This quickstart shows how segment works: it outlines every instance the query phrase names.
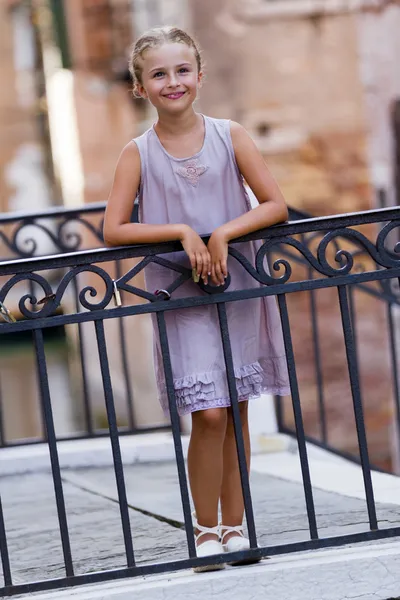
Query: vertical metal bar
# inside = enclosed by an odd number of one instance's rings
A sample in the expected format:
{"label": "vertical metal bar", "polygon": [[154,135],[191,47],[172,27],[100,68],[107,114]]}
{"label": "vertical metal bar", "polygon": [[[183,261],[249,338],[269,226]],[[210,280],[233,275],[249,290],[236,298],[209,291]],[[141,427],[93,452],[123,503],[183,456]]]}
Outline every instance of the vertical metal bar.
{"label": "vertical metal bar", "polygon": [[389,332],[390,350],[392,369],[392,375],[394,395],[396,419],[397,446],[400,450],[400,392],[399,383],[398,362],[396,341],[395,334],[395,328],[393,316],[393,305],[389,303],[387,305],[387,315]]}
{"label": "vertical metal bar", "polygon": [[299,452],[302,474],[309,528],[311,539],[318,539],[318,532],[316,520],[314,503],[309,466],[307,452],[302,414],[295,362],[287,305],[285,295],[281,294],[278,298],[286,356],[291,392]]}
{"label": "vertical metal bar", "polygon": [[349,302],[349,310],[351,327],[354,343],[354,355],[358,373],[359,373],[359,360],[358,353],[357,334],[357,330],[356,313],[354,299],[354,291],[351,285],[347,289],[348,298]]}
{"label": "vertical metal bar", "polygon": [[1,497],[0,498],[0,550],[2,565],[4,581],[5,586],[12,586],[12,577],[8,549],[6,533]]}
{"label": "vertical metal bar", "polygon": [[[275,412],[277,422],[278,432],[287,431],[286,420],[286,412],[282,403],[282,400],[280,396],[274,396],[274,400]],[[270,273],[273,269],[271,252],[267,252],[267,260],[269,271]]]}
{"label": "vertical metal bar", "polygon": [[196,551],[192,520],[191,515],[189,495],[180,432],[180,422],[176,402],[171,361],[165,317],[164,312],[157,312],[157,319],[162,354],[166,385],[175,451],[183,512],[189,555],[190,559],[196,557]]}
{"label": "vertical metal bar", "polygon": [[[121,358],[124,378],[126,393],[129,428],[133,432],[136,428],[133,409],[133,395],[128,364],[127,355],[127,350],[125,330],[125,323],[123,317],[118,318]],[[115,261],[116,273],[116,277],[118,280],[121,276],[121,270],[120,261]]]}
{"label": "vertical metal bar", "polygon": [[364,420],[362,402],[359,383],[359,377],[355,349],[355,345],[352,326],[350,320],[348,299],[346,286],[338,286],[338,291],[343,330],[346,349],[347,361],[352,394],[354,412],[357,432],[361,463],[363,475],[370,526],[371,529],[378,529],[375,504],[371,476],[370,466]]}
{"label": "vertical metal bar", "polygon": [[[82,379],[83,402],[85,425],[86,423],[86,431],[90,437],[93,435],[93,421],[88,388],[87,377],[86,359],[83,338],[83,327],[82,323],[77,323],[78,333],[79,353]],[[75,276],[72,280],[75,300],[75,307],[76,313],[80,313],[80,308],[78,286],[77,279]]]}
{"label": "vertical metal bar", "polygon": [[66,574],[70,578],[74,573],[70,543],[64,496],[60,470],[55,429],[54,424],[51,402],[44,346],[43,333],[41,329],[34,329],[33,335],[36,359],[43,419],[49,448],[54,488],[55,492],[58,517]]}
{"label": "vertical metal bar", "polygon": [[[322,370],[320,354],[319,331],[318,325],[316,303],[315,297],[316,291],[314,290],[310,290],[310,304],[313,342],[314,361],[316,372],[317,389],[320,424],[320,426],[322,441],[326,444],[328,439],[327,432],[327,421],[325,407],[325,403],[323,385]],[[308,273],[309,279],[313,279],[313,270],[309,266]]]}
{"label": "vertical metal bar", "polygon": [[226,370],[228,387],[231,404],[234,429],[242,489],[247,525],[250,543],[251,548],[257,548],[257,538],[254,519],[254,515],[249,480],[249,475],[247,467],[243,435],[238,400],[232,353],[230,341],[228,322],[225,303],[221,303],[217,305]]}
{"label": "vertical metal bar", "polygon": [[277,422],[278,432],[283,432],[284,430],[284,414],[282,405],[282,401],[280,396],[274,396],[274,401],[275,411]]}
{"label": "vertical metal bar", "polygon": [[127,566],[131,567],[135,566],[135,562],[132,539],[128,506],[127,500],[124,474],[118,431],[114,400],[111,380],[103,321],[96,321],[95,326],[99,358],[102,377],[105,400],[108,419],[110,438],[112,450],[116,482],[118,493],[121,519],[127,562]]}

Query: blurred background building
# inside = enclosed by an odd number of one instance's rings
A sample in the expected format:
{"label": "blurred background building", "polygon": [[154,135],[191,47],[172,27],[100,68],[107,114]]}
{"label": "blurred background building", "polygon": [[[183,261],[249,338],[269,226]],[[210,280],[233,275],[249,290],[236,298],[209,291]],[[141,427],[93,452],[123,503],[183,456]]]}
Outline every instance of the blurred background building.
{"label": "blurred background building", "polygon": [[[197,108],[211,116],[235,119],[246,127],[263,153],[289,204],[315,216],[364,210],[382,206],[383,198],[377,190],[385,190],[384,204],[395,205],[399,199],[400,75],[396,60],[400,53],[400,5],[394,0],[0,0],[0,211],[37,211],[55,205],[70,207],[107,200],[118,155],[125,144],[148,127],[154,117],[151,107],[131,96],[127,60],[130,43],[148,27],[165,24],[181,25],[194,33],[202,46],[206,67],[206,79]],[[387,374],[388,359],[380,321],[384,307],[365,297],[356,303],[364,354],[364,399],[373,462],[384,466],[393,466],[393,409]],[[331,439],[339,448],[352,450],[356,445],[348,382],[344,380],[345,359],[340,329],[335,335],[335,324],[339,317],[336,298],[327,289],[318,296],[322,340],[321,353],[331,427]],[[149,322],[136,320],[130,347],[137,402],[152,409],[139,409],[139,422],[149,423],[163,420],[154,401]],[[316,434],[316,389],[310,366],[311,336],[303,315],[308,300],[300,294],[290,298],[294,343],[304,351],[298,354],[298,370],[308,433]],[[59,421],[71,427],[75,416],[61,409]],[[30,425],[25,431],[17,417],[16,437],[31,435]],[[16,415],[16,400],[8,408],[9,419]],[[52,250],[43,238],[42,252]],[[23,406],[26,393],[21,392],[19,405]],[[61,351],[59,364],[66,364]]]}

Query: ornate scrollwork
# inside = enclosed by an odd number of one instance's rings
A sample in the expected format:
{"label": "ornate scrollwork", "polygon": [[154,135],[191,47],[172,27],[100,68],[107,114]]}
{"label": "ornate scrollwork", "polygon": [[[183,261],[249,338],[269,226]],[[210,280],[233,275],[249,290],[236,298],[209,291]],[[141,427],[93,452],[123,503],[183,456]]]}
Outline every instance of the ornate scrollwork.
{"label": "ornate scrollwork", "polygon": [[[45,296],[50,296],[52,293],[52,289],[48,281],[40,275],[35,273],[25,273],[23,274],[14,275],[0,290],[0,301],[4,303],[10,290],[19,283],[23,281],[28,281],[32,283],[37,284],[41,287]],[[32,306],[38,306],[38,300],[34,294],[30,293],[31,294],[24,294],[20,299],[18,305],[20,311],[23,316],[29,319],[33,319],[44,316],[48,316],[50,313],[46,304],[40,311],[33,311],[28,309],[25,302],[29,301]]]}
{"label": "ornate scrollwork", "polygon": [[[314,234],[301,241],[293,237],[284,237],[272,239],[265,242],[258,252],[256,260],[256,274],[251,266],[243,257],[239,257],[237,252],[231,252],[254,278],[267,285],[273,285],[285,283],[289,280],[292,274],[292,266],[287,258],[279,257],[273,262],[272,267],[277,272],[284,268],[284,273],[279,277],[273,277],[265,270],[265,259],[273,250],[280,251],[286,246],[296,249],[302,257],[301,261],[291,253],[285,252],[286,257],[292,258],[294,262],[300,262],[307,265],[325,277],[333,277],[358,272],[362,272],[364,268],[361,262],[356,263],[355,259],[372,259],[376,266],[388,268],[400,266],[400,242],[396,243],[393,251],[387,249],[387,240],[391,231],[400,226],[400,222],[396,221],[386,225],[379,234],[375,245],[364,235],[355,229],[341,228],[326,233],[322,232],[323,237],[319,242],[315,252],[316,256],[310,249],[311,242],[315,242],[318,235]],[[336,269],[328,260],[329,250],[332,246],[333,251],[332,257],[339,265]],[[344,240],[355,247],[350,250],[339,247]]]}
{"label": "ornate scrollwork", "polygon": [[85,231],[91,234],[98,243],[103,244],[103,236],[102,232],[104,219],[103,215],[98,226],[93,225],[90,221],[77,214],[73,215],[69,214],[62,217],[62,220],[52,219],[43,219],[39,217],[26,217],[21,220],[8,237],[4,231],[0,231],[0,239],[7,249],[17,258],[30,258],[44,253],[39,249],[43,243],[51,244],[55,252],[71,252],[83,249],[85,245]]}
{"label": "ornate scrollwork", "polygon": [[400,253],[400,241],[396,242],[392,251],[391,251],[386,248],[386,244],[390,233],[394,230],[400,228],[400,221],[392,221],[384,226],[380,232],[377,238],[376,248],[380,256],[382,256],[385,260],[385,266],[398,266],[400,260],[400,256],[398,257]]}
{"label": "ornate scrollwork", "polygon": [[[308,234],[301,234],[300,239],[294,235],[270,238],[263,242],[258,250],[253,264],[232,244],[229,249],[229,255],[261,285],[272,286],[281,285],[289,282],[292,276],[294,263],[300,262],[323,277],[331,278],[359,273],[357,262],[360,257],[372,262],[377,270],[400,267],[400,244],[390,236],[391,232],[400,226],[400,221],[392,221],[383,227],[378,235],[376,245],[358,230],[344,227],[330,231],[312,232]],[[19,283],[26,280],[32,287],[39,286],[46,300],[42,306],[33,292],[23,295],[19,301],[19,308],[24,318],[33,319],[53,315],[59,307],[71,281],[83,273],[97,275],[105,291],[100,292],[93,284],[87,285],[77,293],[78,304],[84,309],[91,311],[105,309],[110,304],[116,286],[118,290],[154,303],[168,300],[172,293],[192,277],[191,268],[162,256],[148,255],[114,282],[110,274],[104,269],[94,264],[77,266],[65,273],[55,291],[44,276],[34,273],[26,273],[13,276],[0,290],[0,301],[4,303],[11,289]],[[154,290],[148,291],[132,285],[131,281],[144,269],[152,263],[158,264],[177,274],[173,279],[163,295]],[[52,241],[57,238],[59,246],[70,251],[82,242],[80,235],[74,232],[66,233],[67,223],[72,223],[70,219],[59,224],[56,236],[52,234]],[[382,295],[391,302],[399,302],[400,294],[399,289],[389,281],[380,280],[379,283]],[[223,286],[206,285],[201,281],[197,284],[207,294],[220,293],[230,289],[231,280],[229,275]],[[24,250],[28,257],[34,249],[34,240],[29,237],[29,248]],[[95,235],[100,235],[100,230],[88,223],[89,230]],[[27,224],[26,222],[18,227],[14,233],[14,238]],[[268,258],[271,263],[271,272],[268,271]],[[83,223],[82,219],[73,217],[79,223]],[[344,241],[347,247],[341,247]],[[28,302],[34,309],[28,308]]]}
{"label": "ornate scrollwork", "polygon": [[[19,258],[28,258],[32,257],[36,254],[38,247],[38,242],[30,233],[30,237],[24,238],[22,234],[26,228],[30,228],[38,225],[34,222],[28,220],[19,224],[9,239],[4,232],[0,230],[0,237],[7,249],[17,256]],[[43,226],[37,228],[44,230],[48,234],[51,240],[51,233]]]}
{"label": "ornate scrollwork", "polygon": [[103,217],[98,227],[96,227],[91,223],[79,216],[72,218],[66,219],[59,223],[57,228],[58,248],[64,252],[70,252],[79,250],[83,245],[84,238],[82,232],[74,231],[68,231],[68,229],[72,224],[74,225],[78,224],[91,233],[99,243],[103,243],[103,233],[102,235],[104,218]]}
{"label": "ornate scrollwork", "polygon": [[[36,295],[31,293],[23,295],[20,299],[18,305],[20,311],[23,316],[29,319],[34,319],[51,316],[56,312],[60,305],[64,296],[65,292],[71,281],[81,273],[93,273],[99,276],[105,286],[105,290],[101,298],[98,302],[89,302],[88,296],[94,298],[99,296],[99,291],[91,285],[87,285],[80,291],[78,296],[80,304],[83,308],[91,311],[104,309],[110,302],[113,296],[113,281],[110,275],[103,269],[95,265],[85,265],[76,267],[70,270],[61,280],[55,292],[53,290],[49,282],[43,277],[35,273],[26,273],[13,276],[0,290],[0,301],[4,303],[10,291],[19,283],[24,281],[39,285],[43,291],[45,302],[37,299]],[[37,308],[43,304],[43,307],[38,310],[29,310],[26,305],[27,301],[33,306]]]}

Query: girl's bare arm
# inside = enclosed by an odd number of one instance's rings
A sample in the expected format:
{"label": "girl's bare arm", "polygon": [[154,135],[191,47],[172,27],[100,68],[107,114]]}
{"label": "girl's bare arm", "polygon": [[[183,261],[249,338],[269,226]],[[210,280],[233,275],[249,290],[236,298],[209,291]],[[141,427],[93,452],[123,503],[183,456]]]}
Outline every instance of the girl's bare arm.
{"label": "girl's bare arm", "polygon": [[141,171],[140,155],[136,143],[131,141],[123,150],[117,164],[112,187],[105,213],[104,230],[104,241],[109,246],[128,245],[146,243],[156,243],[170,241],[181,241],[183,247],[189,257],[192,267],[197,269],[197,274],[207,280],[210,267],[210,257],[206,246],[196,232],[190,227],[184,223],[172,224],[147,224],[131,223],[131,217],[134,203],[140,183]]}
{"label": "girl's bare arm", "polygon": [[268,226],[287,220],[288,212],[284,198],[277,184],[268,169],[263,158],[255,144],[245,129],[237,123],[231,122],[231,129],[232,140],[237,164],[240,171],[249,186],[255,195],[260,205],[252,210],[222,226],[223,232],[227,241]]}
{"label": "girl's bare arm", "polygon": [[166,241],[182,240],[187,226],[183,224],[158,225],[131,223],[131,218],[134,201],[136,197],[140,182],[141,171],[140,156],[137,146],[134,142],[130,142],[123,150],[118,161],[111,191],[105,212],[104,237],[106,244],[111,246],[144,243],[154,243]]}
{"label": "girl's bare arm", "polygon": [[231,134],[236,160],[239,170],[257,198],[259,206],[217,228],[212,234],[208,244],[211,260],[211,279],[216,284],[222,284],[227,273],[228,242],[243,235],[272,225],[287,220],[288,214],[287,206],[278,186],[269,171],[257,147],[245,129],[237,123],[231,122]]}

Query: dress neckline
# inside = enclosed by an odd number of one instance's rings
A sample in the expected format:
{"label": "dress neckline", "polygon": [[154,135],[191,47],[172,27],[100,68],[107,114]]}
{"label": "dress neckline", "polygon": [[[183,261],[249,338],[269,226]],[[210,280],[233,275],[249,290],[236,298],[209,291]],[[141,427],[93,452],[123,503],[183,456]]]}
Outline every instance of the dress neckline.
{"label": "dress neckline", "polygon": [[179,158],[181,157],[176,157],[167,152],[160,139],[155,129],[155,124],[152,125],[152,130],[154,134],[159,145],[164,153],[171,159],[179,162],[192,160],[198,158],[204,150],[206,143],[208,135],[208,128],[207,117],[201,113],[199,113],[203,119],[204,125],[204,137],[203,144],[199,151],[193,155],[187,157]]}

